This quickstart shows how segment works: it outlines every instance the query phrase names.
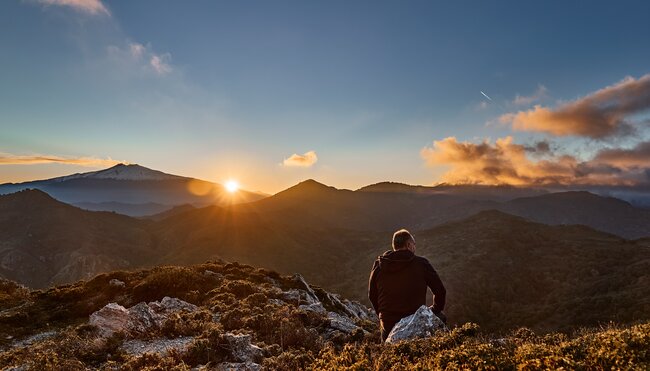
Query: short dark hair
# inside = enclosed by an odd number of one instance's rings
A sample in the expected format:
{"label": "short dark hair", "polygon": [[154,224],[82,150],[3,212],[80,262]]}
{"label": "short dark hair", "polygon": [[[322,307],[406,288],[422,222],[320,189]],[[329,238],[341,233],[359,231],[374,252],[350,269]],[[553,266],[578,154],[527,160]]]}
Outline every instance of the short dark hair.
{"label": "short dark hair", "polygon": [[397,250],[405,248],[409,240],[414,241],[413,237],[409,231],[405,229],[400,229],[393,234],[392,246],[394,250]]}

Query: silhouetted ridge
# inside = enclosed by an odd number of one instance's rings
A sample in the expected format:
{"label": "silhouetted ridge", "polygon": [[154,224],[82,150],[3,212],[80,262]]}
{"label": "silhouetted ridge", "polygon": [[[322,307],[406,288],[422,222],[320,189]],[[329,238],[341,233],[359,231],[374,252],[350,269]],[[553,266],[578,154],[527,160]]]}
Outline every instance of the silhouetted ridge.
{"label": "silhouetted ridge", "polygon": [[613,204],[624,205],[634,207],[628,202],[617,198],[599,195],[586,191],[568,191],[564,192],[556,192],[534,197],[524,197],[513,200],[512,202],[522,202],[528,200],[560,200],[588,202],[600,202],[598,203],[608,202]]}
{"label": "silhouetted ridge", "polygon": [[368,185],[360,188],[356,191],[363,192],[411,192],[420,190],[424,190],[432,187],[427,187],[396,182],[380,182],[374,184]]}
{"label": "silhouetted ridge", "polygon": [[297,184],[283,191],[279,192],[276,196],[285,196],[289,195],[294,196],[312,196],[320,194],[334,192],[339,191],[334,187],[325,185],[312,179],[308,179]]}
{"label": "silhouetted ridge", "polygon": [[32,203],[45,203],[58,204],[65,205],[58,201],[45,192],[37,189],[26,189],[17,192],[4,195],[0,195],[0,202],[6,203],[13,202],[19,203],[26,206]]}

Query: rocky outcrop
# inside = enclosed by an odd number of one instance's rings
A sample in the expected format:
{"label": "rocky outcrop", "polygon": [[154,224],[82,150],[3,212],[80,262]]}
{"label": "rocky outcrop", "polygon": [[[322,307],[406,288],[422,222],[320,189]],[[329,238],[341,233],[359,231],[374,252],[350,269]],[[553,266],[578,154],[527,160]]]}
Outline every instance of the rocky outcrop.
{"label": "rocky outcrop", "polygon": [[147,353],[154,353],[164,355],[172,351],[183,352],[188,349],[194,339],[193,337],[188,336],[186,337],[182,337],[171,339],[154,339],[146,340],[134,339],[125,341],[120,348],[122,350],[128,354],[138,356]]}
{"label": "rocky outcrop", "polygon": [[99,310],[90,315],[89,323],[97,327],[101,336],[108,337],[117,332],[123,332],[128,336],[136,336],[141,334],[145,334],[151,330],[161,328],[164,323],[170,316],[183,311],[194,311],[198,309],[195,305],[188,303],[176,298],[164,297],[159,303],[158,301],[147,303],[141,302],[129,308],[128,309],[116,303],[110,303]]}
{"label": "rocky outcrop", "polygon": [[[355,332],[361,328],[354,322],[358,320],[365,320],[376,321],[377,319],[373,312],[359,303],[341,299],[338,295],[330,293],[318,288],[314,290],[299,273],[292,276],[299,288],[286,291],[282,293],[282,297],[288,299],[288,303],[294,302],[303,303],[297,308],[307,311],[311,311],[322,314],[327,316],[330,329],[348,334]],[[328,336],[334,335],[332,331],[327,331]]]}
{"label": "rocky outcrop", "polygon": [[228,343],[232,357],[237,360],[244,363],[257,362],[261,361],[263,354],[263,350],[258,346],[251,344],[251,335],[226,333],[225,338]]}
{"label": "rocky outcrop", "polygon": [[215,368],[216,371],[259,371],[262,369],[260,365],[256,363],[250,362],[234,363],[228,362],[218,364]]}
{"label": "rocky outcrop", "polygon": [[435,333],[446,328],[445,324],[435,315],[431,309],[423,305],[413,314],[400,320],[393,328],[386,340],[387,343],[393,343],[402,340],[417,338],[430,337]]}
{"label": "rocky outcrop", "polygon": [[109,281],[109,285],[112,287],[116,287],[121,288],[125,287],[125,282],[122,281],[117,279],[112,279]]}

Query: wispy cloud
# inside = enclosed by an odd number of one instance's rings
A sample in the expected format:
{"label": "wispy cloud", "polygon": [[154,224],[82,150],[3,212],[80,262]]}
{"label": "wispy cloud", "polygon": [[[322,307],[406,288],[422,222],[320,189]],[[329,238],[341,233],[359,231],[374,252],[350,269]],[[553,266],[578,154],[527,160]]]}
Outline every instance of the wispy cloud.
{"label": "wispy cloud", "polygon": [[142,70],[152,72],[160,76],[166,75],[172,72],[173,68],[171,64],[171,53],[156,53],[150,45],[145,45],[135,42],[127,42],[123,47],[111,45],[107,47],[109,58],[118,64],[127,66],[136,67]]}
{"label": "wispy cloud", "polygon": [[77,11],[93,15],[103,15],[110,16],[110,12],[103,3],[99,0],[38,0],[40,3],[52,6],[64,6],[72,8]]}
{"label": "wispy cloud", "polygon": [[149,61],[150,66],[160,75],[164,75],[169,73],[172,71],[172,67],[168,62],[171,58],[170,53],[160,54],[161,55],[152,54]]}
{"label": "wispy cloud", "polygon": [[542,85],[539,85],[536,91],[532,95],[526,96],[522,96],[517,94],[512,103],[517,106],[528,106],[545,98],[548,96],[548,91],[546,87]]}
{"label": "wispy cloud", "polygon": [[[484,140],[480,143],[460,142],[455,137],[449,137],[439,141],[434,141],[432,147],[426,147],[421,150],[421,156],[429,166],[444,166],[448,168],[441,178],[442,181],[455,184],[479,184],[492,185],[503,184],[529,186],[527,185],[637,185],[650,183],[650,142],[644,142],[631,149],[601,149],[591,160],[583,161],[571,155],[554,153],[547,142],[539,142],[531,147],[514,143],[512,137],[508,136],[494,141]],[[544,154],[543,158],[535,160],[529,154],[541,152]]]}
{"label": "wispy cloud", "polygon": [[109,167],[121,163],[125,163],[122,161],[117,161],[110,158],[104,159],[92,157],[67,157],[52,155],[18,155],[0,152],[0,165],[30,165],[55,163],[73,165],[95,167],[104,166]]}
{"label": "wispy cloud", "polygon": [[505,114],[500,117],[500,121],[505,124],[510,124],[514,130],[543,132],[558,136],[579,136],[600,139],[608,137],[625,136],[635,132],[635,124],[630,117],[650,109],[650,73],[637,79],[629,77],[614,85],[604,88],[582,98],[562,105],[554,109],[537,105],[531,110]]}
{"label": "wispy cloud", "polygon": [[318,158],[315,151],[308,151],[302,155],[296,154],[291,155],[291,156],[283,161],[283,166],[290,167],[310,167],[314,165],[318,160]]}

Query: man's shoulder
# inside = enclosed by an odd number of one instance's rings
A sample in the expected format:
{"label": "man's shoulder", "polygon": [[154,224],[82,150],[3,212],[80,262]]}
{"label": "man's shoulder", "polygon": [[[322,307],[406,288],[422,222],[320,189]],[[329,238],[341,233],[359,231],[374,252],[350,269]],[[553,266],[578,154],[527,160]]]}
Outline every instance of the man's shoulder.
{"label": "man's shoulder", "polygon": [[432,266],[432,265],[429,260],[425,257],[416,255],[415,258],[416,261],[420,264],[427,266]]}

